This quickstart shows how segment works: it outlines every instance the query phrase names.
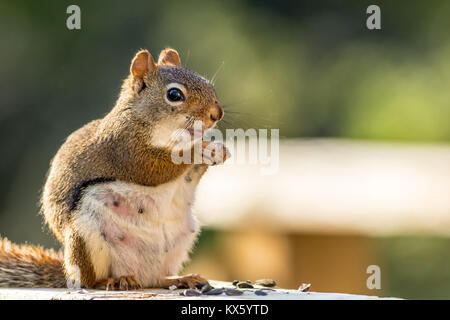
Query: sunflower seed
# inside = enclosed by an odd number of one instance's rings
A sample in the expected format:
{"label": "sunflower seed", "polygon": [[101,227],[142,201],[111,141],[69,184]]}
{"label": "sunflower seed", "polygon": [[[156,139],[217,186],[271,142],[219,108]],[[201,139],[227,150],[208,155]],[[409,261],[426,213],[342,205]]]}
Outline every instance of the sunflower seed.
{"label": "sunflower seed", "polygon": [[303,292],[308,292],[311,286],[311,284],[310,284],[303,283],[299,286],[298,291]]}
{"label": "sunflower seed", "polygon": [[186,296],[200,296],[201,294],[202,293],[197,290],[193,289],[188,289],[184,290],[181,294],[181,295]]}
{"label": "sunflower seed", "polygon": [[248,282],[239,282],[237,285],[238,288],[254,288],[252,284]]}
{"label": "sunflower seed", "polygon": [[207,284],[204,284],[202,288],[200,289],[201,293],[205,293],[211,291],[213,289],[214,289],[209,283],[205,283]]}
{"label": "sunflower seed", "polygon": [[256,284],[259,285],[266,287],[271,287],[276,286],[276,282],[272,279],[260,279],[255,281]]}
{"label": "sunflower seed", "polygon": [[207,295],[219,295],[223,293],[224,292],[224,288],[216,288],[212,289],[205,293]]}
{"label": "sunflower seed", "polygon": [[225,290],[225,294],[229,296],[235,296],[242,295],[244,292],[241,290],[234,289],[228,288],[226,289]]}

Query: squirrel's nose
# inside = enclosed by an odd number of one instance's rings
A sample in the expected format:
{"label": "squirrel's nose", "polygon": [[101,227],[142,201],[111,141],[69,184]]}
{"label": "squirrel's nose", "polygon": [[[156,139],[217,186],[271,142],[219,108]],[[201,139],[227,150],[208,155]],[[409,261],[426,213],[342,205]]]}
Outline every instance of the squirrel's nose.
{"label": "squirrel's nose", "polygon": [[224,114],[224,113],[221,107],[217,105],[213,106],[209,109],[210,116],[209,114],[211,120],[214,122],[216,122],[222,119]]}

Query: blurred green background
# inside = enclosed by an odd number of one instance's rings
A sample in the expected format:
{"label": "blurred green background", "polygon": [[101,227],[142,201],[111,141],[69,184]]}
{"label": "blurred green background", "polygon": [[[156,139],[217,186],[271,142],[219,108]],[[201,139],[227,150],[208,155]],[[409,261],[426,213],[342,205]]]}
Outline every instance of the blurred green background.
{"label": "blurred green background", "polygon": [[[450,1],[376,1],[382,11],[382,30],[370,31],[366,27],[368,1],[218,1],[196,0],[191,1],[1,1],[0,6],[0,35],[2,46],[0,53],[0,173],[0,234],[18,242],[28,241],[49,246],[58,246],[42,225],[37,205],[49,162],[67,135],[90,120],[101,117],[113,106],[123,79],[127,76],[130,60],[138,49],[147,47],[156,57],[160,50],[168,46],[176,48],[187,67],[209,78],[221,67],[215,84],[219,97],[228,110],[225,127],[280,128],[280,137],[333,137],[428,143],[448,143],[450,139]],[[390,269],[382,294],[413,298],[450,298],[450,239],[429,235],[374,238],[381,264]],[[81,6],[81,30],[70,31],[66,27],[66,9],[71,3]],[[197,255],[215,244],[211,238],[225,236],[221,230],[209,230],[202,235]]]}

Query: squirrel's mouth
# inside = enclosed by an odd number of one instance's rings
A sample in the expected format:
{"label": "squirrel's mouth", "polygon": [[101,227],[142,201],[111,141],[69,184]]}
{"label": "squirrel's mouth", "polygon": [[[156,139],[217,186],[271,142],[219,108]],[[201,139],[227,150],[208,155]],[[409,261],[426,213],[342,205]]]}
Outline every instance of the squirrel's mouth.
{"label": "squirrel's mouth", "polygon": [[185,129],[190,135],[193,140],[197,140],[203,137],[204,136],[212,129],[216,126],[216,122],[209,124],[209,125],[200,120],[196,120],[191,125],[186,127]]}
{"label": "squirrel's mouth", "polygon": [[204,130],[203,126],[200,128],[198,128],[194,126],[194,127],[189,128],[187,129],[191,136],[191,137],[196,138],[202,137],[204,135],[205,131],[205,128]]}

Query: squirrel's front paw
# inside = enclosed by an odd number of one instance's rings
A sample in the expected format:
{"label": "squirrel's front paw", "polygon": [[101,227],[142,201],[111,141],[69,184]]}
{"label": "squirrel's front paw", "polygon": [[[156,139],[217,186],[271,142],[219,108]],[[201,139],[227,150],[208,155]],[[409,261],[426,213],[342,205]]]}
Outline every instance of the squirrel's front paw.
{"label": "squirrel's front paw", "polygon": [[202,147],[202,151],[203,163],[210,165],[222,164],[232,155],[227,148],[223,143],[219,142],[203,141]]}

